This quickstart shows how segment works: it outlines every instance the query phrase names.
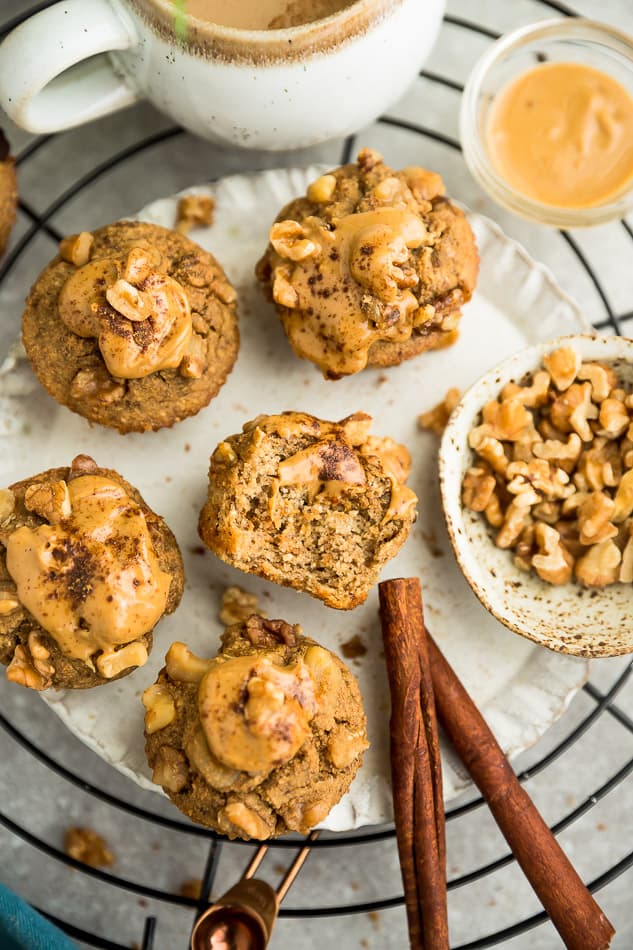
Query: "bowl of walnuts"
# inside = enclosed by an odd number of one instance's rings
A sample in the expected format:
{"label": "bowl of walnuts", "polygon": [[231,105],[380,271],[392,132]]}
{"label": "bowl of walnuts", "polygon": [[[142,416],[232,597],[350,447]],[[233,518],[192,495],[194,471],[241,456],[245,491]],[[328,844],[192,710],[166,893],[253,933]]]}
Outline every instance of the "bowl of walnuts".
{"label": "bowl of walnuts", "polygon": [[439,459],[441,496],[451,544],[465,577],[484,606],[509,629],[554,650],[589,658],[633,653],[633,340],[618,337],[578,335],[563,337],[522,350],[487,372],[466,392],[450,418],[443,435]]}

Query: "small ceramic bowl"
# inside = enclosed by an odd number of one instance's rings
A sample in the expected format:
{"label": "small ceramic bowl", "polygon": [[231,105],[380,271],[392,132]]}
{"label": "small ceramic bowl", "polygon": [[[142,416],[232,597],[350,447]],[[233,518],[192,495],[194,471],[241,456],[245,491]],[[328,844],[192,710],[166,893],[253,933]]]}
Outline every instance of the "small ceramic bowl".
{"label": "small ceramic bowl", "polygon": [[583,227],[601,224],[624,216],[633,206],[633,185],[629,184],[621,193],[596,206],[585,208],[561,208],[535,201],[513,188],[497,170],[487,145],[487,126],[492,105],[498,93],[519,75],[542,61],[580,62],[610,74],[633,96],[633,37],[609,25],[579,17],[564,17],[527,24],[503,36],[489,47],[472,70],[462,96],[460,116],[460,134],[464,158],[475,179],[496,202],[527,219],[559,228]]}
{"label": "small ceramic bowl", "polygon": [[543,356],[562,345],[574,346],[584,361],[599,361],[612,365],[625,389],[633,389],[633,340],[617,337],[578,335],[563,337],[522,350],[489,371],[468,389],[450,419],[442,439],[439,458],[440,487],[445,517],[454,552],[465,577],[482,604],[502,623],[512,631],[556,651],[587,657],[607,657],[633,652],[633,585],[618,583],[599,589],[586,589],[574,582],[559,586],[553,586],[515,566],[512,552],[497,547],[484,515],[462,508],[461,487],[464,474],[473,463],[474,455],[468,444],[469,431],[478,423],[483,404],[496,398],[508,381],[519,382],[524,375],[541,368]]}

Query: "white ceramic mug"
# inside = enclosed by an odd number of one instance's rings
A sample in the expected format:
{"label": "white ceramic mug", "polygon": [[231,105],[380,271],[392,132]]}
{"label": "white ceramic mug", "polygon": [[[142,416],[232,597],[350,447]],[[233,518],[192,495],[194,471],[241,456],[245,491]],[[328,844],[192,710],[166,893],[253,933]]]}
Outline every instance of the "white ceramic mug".
{"label": "white ceramic mug", "polygon": [[201,136],[233,145],[264,149],[282,149],[305,146],[352,132],[371,122],[400,96],[414,78],[435,41],[446,0],[357,0],[344,10],[321,21],[283,30],[245,31],[188,18],[185,31],[179,27],[171,0],[64,0],[28,19],[8,36],[0,48],[0,104],[16,123],[31,132],[48,133],[73,127],[119,109],[145,97],[184,126]]}

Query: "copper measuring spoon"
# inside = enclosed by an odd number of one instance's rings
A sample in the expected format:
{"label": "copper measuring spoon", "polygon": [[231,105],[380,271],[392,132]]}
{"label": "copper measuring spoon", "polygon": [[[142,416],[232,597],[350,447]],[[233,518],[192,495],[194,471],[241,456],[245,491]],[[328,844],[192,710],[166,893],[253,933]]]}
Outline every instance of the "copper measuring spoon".
{"label": "copper measuring spoon", "polygon": [[276,890],[266,882],[254,877],[268,850],[268,845],[260,845],[239,882],[200,915],[194,927],[191,938],[191,950],[265,950],[271,935],[281,902],[294,882],[310,852],[310,845],[320,834],[314,830],[289,867]]}

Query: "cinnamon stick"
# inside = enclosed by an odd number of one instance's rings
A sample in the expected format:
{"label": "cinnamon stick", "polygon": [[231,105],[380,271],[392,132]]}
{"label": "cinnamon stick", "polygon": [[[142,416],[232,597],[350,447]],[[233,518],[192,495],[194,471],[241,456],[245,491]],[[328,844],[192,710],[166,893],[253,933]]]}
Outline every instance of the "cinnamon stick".
{"label": "cinnamon stick", "polygon": [[443,808],[441,766],[431,675],[425,639],[418,634],[423,621],[420,585],[416,579],[398,579],[380,583],[379,588],[381,619],[392,706],[390,722],[390,748],[395,820],[411,947],[415,950],[448,950],[444,812]]}
{"label": "cinnamon stick", "polygon": [[591,895],[514,773],[503,752],[479,711],[431,636],[420,625],[417,635],[426,640],[438,717],[456,751],[484,798],[518,862],[565,944],[569,950],[607,950],[616,931]]}

